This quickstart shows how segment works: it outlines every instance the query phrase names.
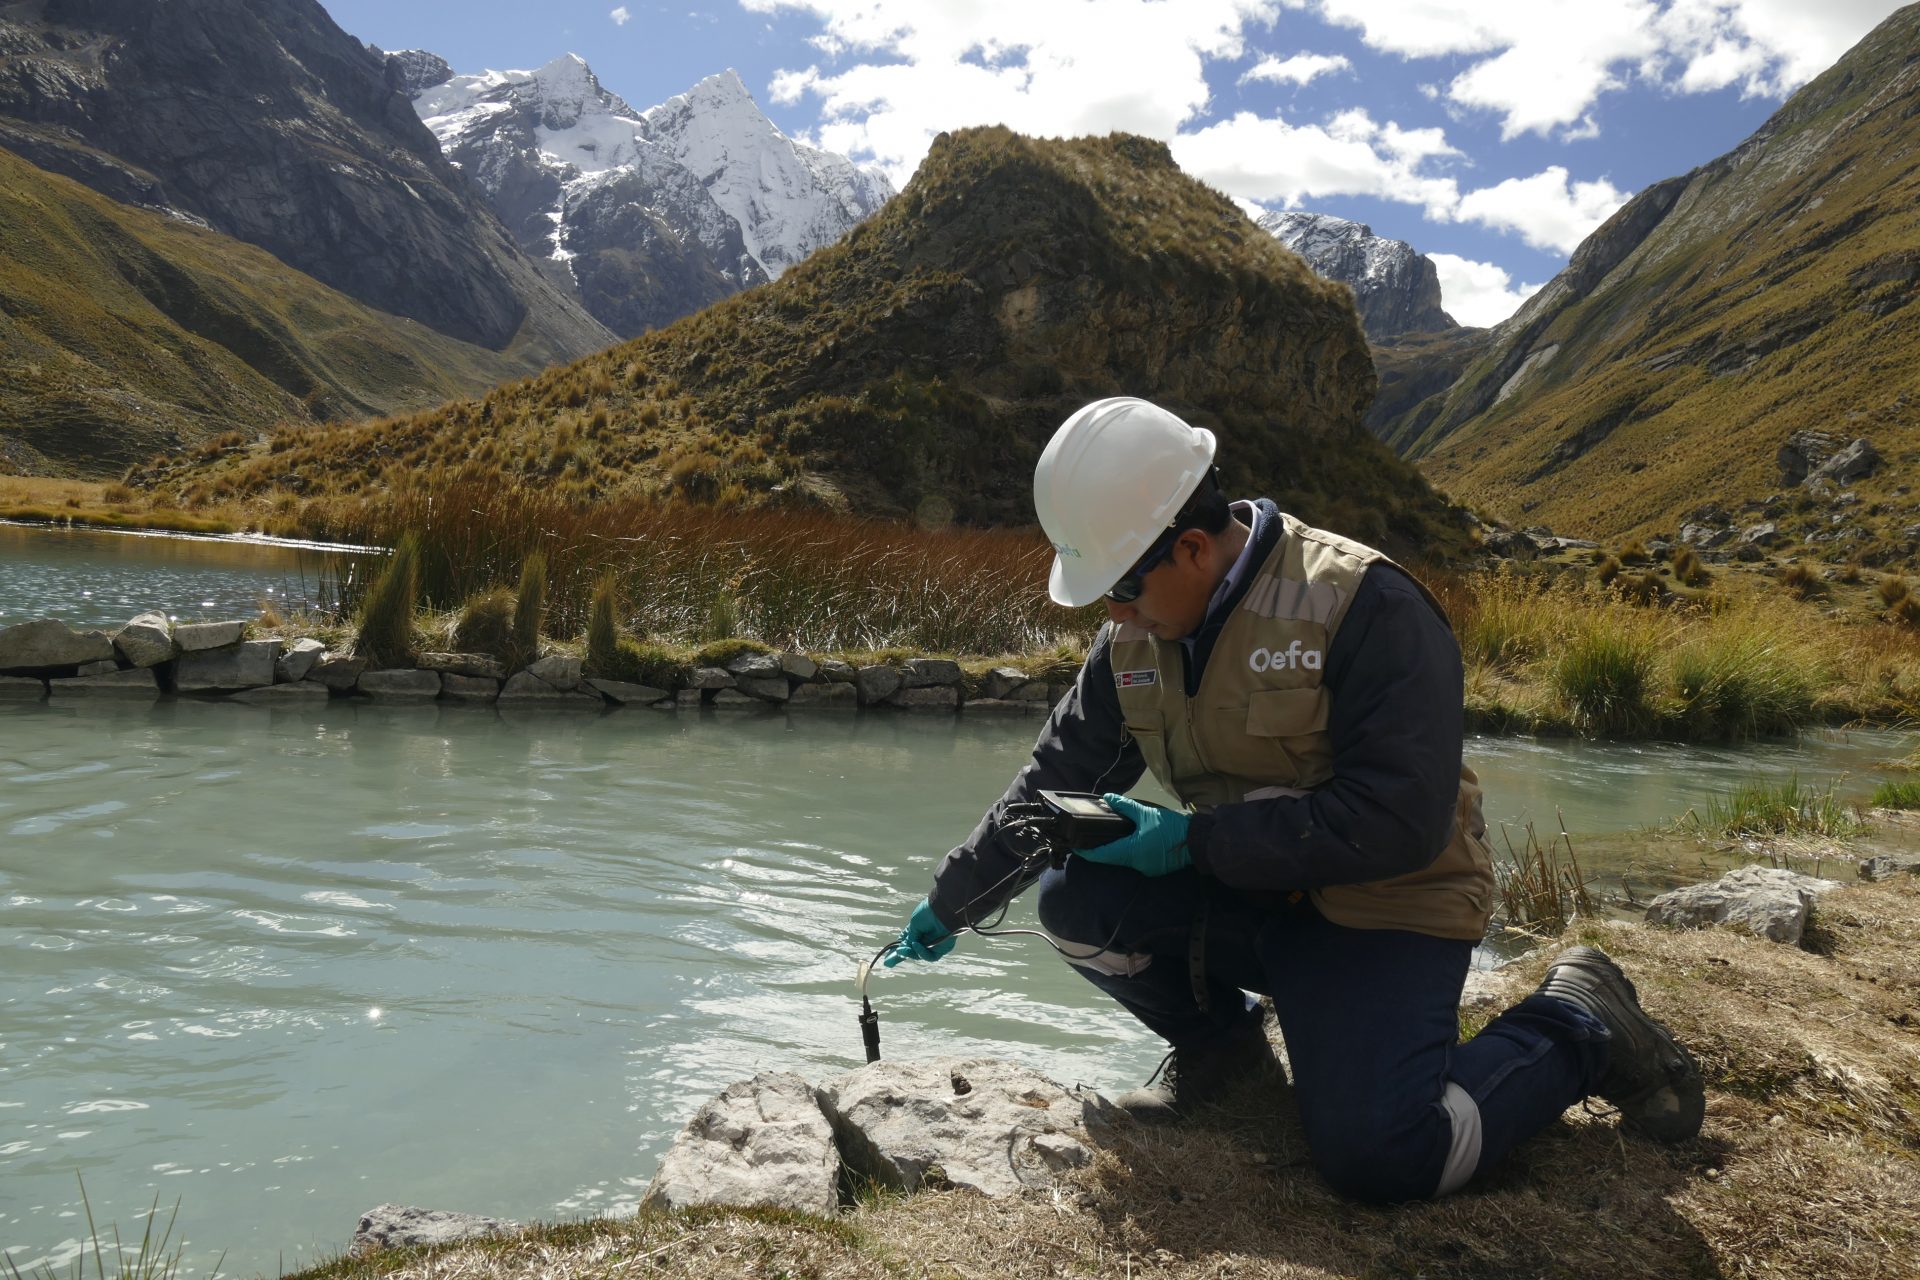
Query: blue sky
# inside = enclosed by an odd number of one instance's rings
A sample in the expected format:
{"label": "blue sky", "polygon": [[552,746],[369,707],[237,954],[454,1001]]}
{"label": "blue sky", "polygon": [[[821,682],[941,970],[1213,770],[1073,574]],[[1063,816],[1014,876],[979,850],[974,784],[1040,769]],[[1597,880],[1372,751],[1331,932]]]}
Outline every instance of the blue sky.
{"label": "blue sky", "polygon": [[535,67],[567,51],[584,56],[605,86],[643,109],[728,66],[738,70],[765,112],[786,132],[884,168],[902,185],[939,129],[993,122],[1048,136],[1125,129],[1167,139],[1182,166],[1250,207],[1309,209],[1358,219],[1437,258],[1449,309],[1465,323],[1494,323],[1563,266],[1571,247],[1638,189],[1721,155],[1756,129],[1783,101],[1899,6],[1894,0],[811,0],[719,0],[700,8],[635,0],[321,0],[342,28],[385,49],[430,48],[460,72]]}

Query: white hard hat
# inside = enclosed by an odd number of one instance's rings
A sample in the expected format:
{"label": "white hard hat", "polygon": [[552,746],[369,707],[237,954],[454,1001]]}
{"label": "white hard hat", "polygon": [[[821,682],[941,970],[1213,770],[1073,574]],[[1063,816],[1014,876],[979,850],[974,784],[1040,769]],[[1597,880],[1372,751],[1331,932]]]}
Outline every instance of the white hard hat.
{"label": "white hard hat", "polygon": [[1091,403],[1071,415],[1053,435],[1036,465],[1034,481],[1036,515],[1056,551],[1047,589],[1055,603],[1077,607],[1097,602],[1159,538],[1209,472],[1215,452],[1215,436],[1205,429],[1192,427],[1173,413],[1136,397],[1114,397]]}

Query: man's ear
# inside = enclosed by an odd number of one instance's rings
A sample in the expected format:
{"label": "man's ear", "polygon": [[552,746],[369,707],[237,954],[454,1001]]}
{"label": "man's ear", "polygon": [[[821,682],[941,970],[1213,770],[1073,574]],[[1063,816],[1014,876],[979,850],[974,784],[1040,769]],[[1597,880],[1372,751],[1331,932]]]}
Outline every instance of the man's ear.
{"label": "man's ear", "polygon": [[1188,529],[1181,532],[1176,539],[1173,550],[1174,557],[1184,563],[1190,562],[1205,567],[1213,549],[1213,538],[1200,529]]}

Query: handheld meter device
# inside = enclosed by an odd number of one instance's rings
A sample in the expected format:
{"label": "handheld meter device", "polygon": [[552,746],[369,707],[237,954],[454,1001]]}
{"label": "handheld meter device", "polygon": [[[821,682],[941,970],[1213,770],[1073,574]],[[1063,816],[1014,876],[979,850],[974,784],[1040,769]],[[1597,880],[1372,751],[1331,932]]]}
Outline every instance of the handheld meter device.
{"label": "handheld meter device", "polygon": [[1136,826],[1131,819],[1115,811],[1099,794],[1042,790],[1038,794],[1053,841],[1072,849],[1082,849],[1104,844],[1132,833]]}

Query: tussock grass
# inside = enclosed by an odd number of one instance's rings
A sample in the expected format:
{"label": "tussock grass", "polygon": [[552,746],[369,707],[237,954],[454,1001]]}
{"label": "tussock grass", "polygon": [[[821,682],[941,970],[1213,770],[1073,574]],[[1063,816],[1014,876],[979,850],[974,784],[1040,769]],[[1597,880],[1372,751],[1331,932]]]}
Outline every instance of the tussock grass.
{"label": "tussock grass", "polygon": [[1820,576],[1811,566],[1804,564],[1795,564],[1787,567],[1781,575],[1781,585],[1799,599],[1813,599],[1826,595],[1826,587]]}
{"label": "tussock grass", "polygon": [[540,638],[545,620],[548,563],[545,552],[537,550],[528,553],[522,563],[512,622],[511,648],[507,664],[511,667],[524,666],[540,657]]}
{"label": "tussock grass", "polygon": [[418,650],[413,629],[419,604],[419,543],[415,537],[403,536],[369,587],[359,610],[356,652],[377,669],[410,665]]}
{"label": "tussock grass", "polygon": [[319,503],[313,513],[333,539],[385,545],[409,529],[420,537],[423,597],[433,608],[454,609],[476,593],[512,584],[532,553],[547,557],[544,634],[561,640],[580,636],[588,625],[593,585],[609,572],[616,574],[625,608],[619,624],[633,636],[680,646],[739,636],[778,647],[827,652],[899,646],[922,653],[993,655],[1085,646],[1103,614],[1059,609],[1044,594],[1050,549],[1036,531],[956,528],[937,530],[811,511],[772,508],[732,511],[660,503],[638,494],[586,507],[527,487],[476,481],[437,494],[409,491],[377,506]]}
{"label": "tussock grass", "polygon": [[1645,732],[1654,723],[1653,694],[1657,648],[1647,626],[1604,614],[1592,614],[1582,619],[1553,658],[1551,686],[1577,726],[1594,736],[1631,736]]}
{"label": "tussock grass", "polygon": [[1699,1061],[1709,1093],[1705,1129],[1697,1142],[1667,1149],[1621,1133],[1615,1122],[1573,1109],[1459,1194],[1442,1201],[1376,1209],[1336,1199],[1311,1167],[1292,1097],[1285,1089],[1246,1093],[1195,1126],[1120,1126],[1101,1134],[1095,1164],[1066,1178],[1059,1192],[996,1200],[956,1191],[871,1196],[831,1221],[760,1210],[700,1210],[537,1228],[518,1238],[426,1251],[392,1251],[334,1261],[290,1280],[603,1280],[657,1274],[736,1280],[771,1276],[882,1277],[1211,1280],[1224,1276],[1300,1280],[1417,1275],[1442,1280],[1535,1277],[1671,1280],[1675,1277],[1906,1280],[1920,1235],[1910,1206],[1920,1202],[1920,1103],[1913,1078],[1920,1042],[1909,994],[1920,987],[1920,884],[1855,885],[1821,899],[1826,954],[1776,945],[1731,930],[1673,931],[1583,921],[1512,970],[1511,996],[1529,991],[1560,948],[1582,942],[1605,947],[1635,980],[1646,1008],[1667,1024]]}
{"label": "tussock grass", "polygon": [[1870,802],[1871,807],[1904,810],[1920,810],[1920,781],[1907,779],[1881,781],[1873,792]]}
{"label": "tussock grass", "polygon": [[1883,625],[1846,625],[1796,602],[1753,598],[1736,603],[1708,596],[1677,598],[1655,607],[1634,605],[1616,588],[1502,569],[1459,576],[1429,575],[1429,582],[1452,617],[1465,660],[1469,721],[1483,727],[1606,736],[1654,736],[1696,741],[1733,740],[1794,732],[1825,721],[1894,721],[1920,710],[1920,644],[1909,630]]}
{"label": "tussock grass", "polygon": [[1668,666],[1672,703],[1667,718],[1682,725],[1690,737],[1739,739],[1791,732],[1813,721],[1815,694],[1823,675],[1810,652],[1783,643],[1755,617],[1723,618],[1722,626],[1700,628],[1672,652]]}
{"label": "tussock grass", "polygon": [[1711,581],[1712,575],[1693,547],[1682,547],[1673,555],[1672,566],[1675,580],[1688,587],[1699,588]]}
{"label": "tussock grass", "polygon": [[1752,780],[1735,787],[1727,796],[1710,798],[1704,817],[1692,811],[1682,823],[1704,832],[1728,836],[1771,835],[1843,838],[1858,834],[1866,828],[1858,814],[1835,797],[1831,784],[1821,791],[1800,782],[1796,773],[1783,781]]}
{"label": "tussock grass", "polygon": [[452,651],[488,655],[506,661],[515,653],[514,621],[517,604],[513,593],[502,586],[470,595],[460,611],[449,638]]}

